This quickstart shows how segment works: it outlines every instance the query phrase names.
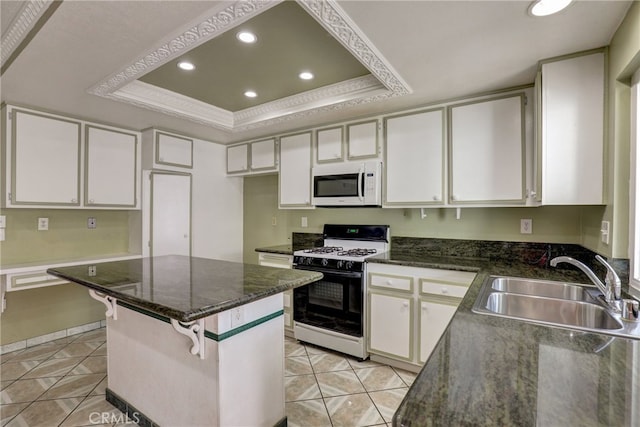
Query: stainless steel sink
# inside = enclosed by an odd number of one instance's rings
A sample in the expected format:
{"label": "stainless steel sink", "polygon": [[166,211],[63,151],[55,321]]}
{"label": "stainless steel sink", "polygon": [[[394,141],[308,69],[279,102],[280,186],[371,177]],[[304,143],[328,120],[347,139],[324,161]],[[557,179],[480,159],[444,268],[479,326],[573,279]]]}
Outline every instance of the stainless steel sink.
{"label": "stainless steel sink", "polygon": [[[494,277],[491,283],[491,288],[498,291],[537,296],[564,299],[564,300],[585,301],[594,302],[594,299],[587,290],[589,288],[574,284],[570,284],[562,282],[547,281],[541,280],[510,277]],[[598,291],[594,286],[590,289]]]}
{"label": "stainless steel sink", "polygon": [[601,293],[595,286],[546,280],[499,276],[489,276],[483,284],[472,310],[476,313],[520,320],[528,322],[624,337],[640,339],[640,322],[622,321],[620,314],[614,312],[603,302]]}
{"label": "stainless steel sink", "polygon": [[600,330],[617,330],[623,328],[622,322],[615,318],[604,308],[596,304],[579,301],[500,292],[493,292],[488,295],[484,308],[490,312],[508,317],[535,321],[548,324]]}

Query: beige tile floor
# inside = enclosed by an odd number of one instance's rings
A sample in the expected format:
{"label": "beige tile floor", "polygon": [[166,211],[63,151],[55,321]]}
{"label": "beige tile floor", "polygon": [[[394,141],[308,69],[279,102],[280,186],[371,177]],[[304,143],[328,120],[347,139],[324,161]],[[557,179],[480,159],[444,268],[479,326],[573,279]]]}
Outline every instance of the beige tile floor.
{"label": "beige tile floor", "polygon": [[[0,369],[0,422],[2,426],[17,427],[132,426],[132,421],[105,400],[105,389],[107,383],[105,329],[99,329],[2,355]],[[414,378],[415,374],[368,361],[362,362],[350,357],[309,345],[304,345],[287,337],[285,353],[286,412],[289,426],[314,427],[334,427],[381,426],[390,425],[392,416]]]}

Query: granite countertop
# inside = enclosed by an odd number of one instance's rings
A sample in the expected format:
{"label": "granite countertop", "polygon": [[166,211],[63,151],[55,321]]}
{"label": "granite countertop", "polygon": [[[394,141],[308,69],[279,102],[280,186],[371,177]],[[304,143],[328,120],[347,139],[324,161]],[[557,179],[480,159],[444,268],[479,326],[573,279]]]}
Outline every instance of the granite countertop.
{"label": "granite countertop", "polygon": [[256,248],[255,251],[256,252],[270,253],[288,255],[293,255],[294,249],[292,244],[282,244],[284,245],[279,245],[264,247]]}
{"label": "granite countertop", "polygon": [[413,256],[408,252],[393,252],[370,258],[366,261],[434,268],[452,268],[479,272],[448,327],[394,415],[393,425],[397,427],[452,425],[585,426],[599,425],[618,426],[640,425],[636,409],[640,398],[640,341],[541,325],[473,313],[471,309],[485,279],[493,274],[562,280],[588,284],[586,276],[577,271],[538,267],[520,262],[509,262],[477,259]]}
{"label": "granite countertop", "polygon": [[[193,257],[168,255],[157,257],[47,269],[47,273],[66,279],[113,297],[119,300],[163,316],[186,322],[192,321],[254,301],[264,297],[316,281],[322,278],[322,273],[299,270],[293,270]],[[91,266],[95,266],[95,274],[89,274]]]}

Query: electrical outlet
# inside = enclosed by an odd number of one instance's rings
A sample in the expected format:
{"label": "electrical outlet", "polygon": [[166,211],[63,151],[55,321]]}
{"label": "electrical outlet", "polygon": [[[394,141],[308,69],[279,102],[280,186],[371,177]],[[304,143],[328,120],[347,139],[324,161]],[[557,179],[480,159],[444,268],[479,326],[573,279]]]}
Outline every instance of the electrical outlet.
{"label": "electrical outlet", "polygon": [[95,229],[97,226],[97,222],[96,218],[92,217],[89,217],[87,220],[87,228],[90,229]]}
{"label": "electrical outlet", "polygon": [[4,215],[0,215],[0,229],[2,229],[6,228],[6,216]]}
{"label": "electrical outlet", "polygon": [[602,243],[607,244],[609,244],[610,228],[610,222],[608,221],[602,221],[601,224],[600,235],[601,233],[601,239]]}
{"label": "electrical outlet", "polygon": [[520,233],[523,234],[532,234],[532,219],[521,219],[520,222]]}
{"label": "electrical outlet", "polygon": [[49,219],[47,218],[38,218],[38,231],[45,231],[49,229]]}
{"label": "electrical outlet", "polygon": [[308,218],[306,217],[301,217],[301,227],[306,228],[304,227],[308,227]]}
{"label": "electrical outlet", "polygon": [[236,307],[231,310],[231,327],[234,328],[240,326],[244,323],[244,307]]}
{"label": "electrical outlet", "polygon": [[276,216],[272,216],[271,223],[272,226],[276,226],[277,224],[277,218]]}
{"label": "electrical outlet", "polygon": [[4,228],[0,228],[0,241],[5,241],[5,230]]}
{"label": "electrical outlet", "polygon": [[93,265],[88,267],[88,276],[91,277],[95,277],[97,274],[97,266]]}

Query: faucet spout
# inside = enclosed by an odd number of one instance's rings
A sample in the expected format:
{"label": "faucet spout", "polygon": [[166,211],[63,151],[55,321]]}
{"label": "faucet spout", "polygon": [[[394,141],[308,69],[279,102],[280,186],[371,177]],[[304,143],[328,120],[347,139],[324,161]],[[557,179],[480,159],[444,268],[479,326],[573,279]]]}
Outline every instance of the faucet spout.
{"label": "faucet spout", "polygon": [[620,280],[615,271],[600,255],[596,255],[596,259],[607,268],[607,275],[604,283],[599,279],[591,269],[581,262],[570,257],[566,256],[560,256],[551,260],[550,265],[555,267],[560,263],[568,263],[575,266],[585,273],[604,295],[605,302],[616,311],[620,311],[616,301],[620,300],[621,284]]}

